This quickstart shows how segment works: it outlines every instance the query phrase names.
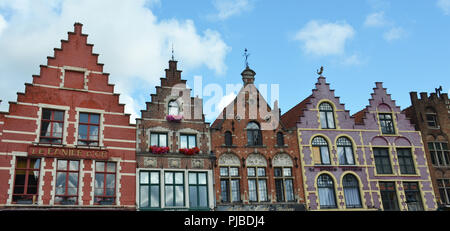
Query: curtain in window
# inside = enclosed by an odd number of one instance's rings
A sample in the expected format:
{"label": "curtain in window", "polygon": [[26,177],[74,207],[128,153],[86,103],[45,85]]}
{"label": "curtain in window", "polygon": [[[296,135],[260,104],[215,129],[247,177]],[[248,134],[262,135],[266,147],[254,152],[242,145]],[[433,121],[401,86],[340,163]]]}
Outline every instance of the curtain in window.
{"label": "curtain in window", "polygon": [[256,185],[256,181],[254,180],[250,180],[248,181],[249,193],[249,201],[257,201],[257,196]]}
{"label": "curtain in window", "polygon": [[335,208],[336,206],[335,196],[334,189],[334,184],[332,178],[328,175],[324,174],[320,176],[319,176],[317,184],[318,185],[318,189],[320,205],[323,208]]}
{"label": "curtain in window", "polygon": [[330,160],[328,150],[328,146],[322,146],[320,147],[322,162],[324,164],[330,164]]}
{"label": "curtain in window", "polygon": [[240,201],[240,191],[239,180],[233,180],[231,181],[232,191],[232,202],[235,202]]}
{"label": "curtain in window", "polygon": [[359,184],[355,176],[349,174],[345,176],[344,177],[343,182],[344,194],[346,202],[346,206],[349,208],[361,207],[361,203],[359,191]]}
{"label": "curtain in window", "polygon": [[258,180],[258,187],[260,199],[260,201],[267,201],[267,191],[266,180]]}

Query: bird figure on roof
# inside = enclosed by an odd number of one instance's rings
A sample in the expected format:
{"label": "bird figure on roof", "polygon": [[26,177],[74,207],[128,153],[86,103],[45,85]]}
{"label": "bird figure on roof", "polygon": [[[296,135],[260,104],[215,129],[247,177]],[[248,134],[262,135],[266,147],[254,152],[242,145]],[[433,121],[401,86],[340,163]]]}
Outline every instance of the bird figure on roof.
{"label": "bird figure on roof", "polygon": [[317,70],[317,74],[321,76],[323,72],[323,65],[322,67],[321,65],[320,70],[321,71]]}

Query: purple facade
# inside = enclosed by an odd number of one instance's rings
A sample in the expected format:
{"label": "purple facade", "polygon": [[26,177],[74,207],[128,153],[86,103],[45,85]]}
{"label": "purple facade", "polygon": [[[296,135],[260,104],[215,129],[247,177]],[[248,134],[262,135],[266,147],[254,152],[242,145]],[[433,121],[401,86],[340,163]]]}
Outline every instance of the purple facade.
{"label": "purple facade", "polygon": [[410,122],[396,105],[381,83],[377,83],[368,106],[364,109],[352,116],[330,88],[324,77],[320,76],[311,95],[282,116],[282,121],[287,127],[296,126],[298,134],[300,154],[303,170],[305,200],[309,210],[433,210],[437,209],[429,172],[420,133],[414,129]]}

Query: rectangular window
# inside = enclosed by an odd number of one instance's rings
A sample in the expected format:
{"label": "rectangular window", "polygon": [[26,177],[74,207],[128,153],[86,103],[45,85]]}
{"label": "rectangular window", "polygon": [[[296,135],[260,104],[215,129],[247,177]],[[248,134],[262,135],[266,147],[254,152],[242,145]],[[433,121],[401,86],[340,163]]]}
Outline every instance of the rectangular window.
{"label": "rectangular window", "polygon": [[395,134],[394,124],[393,121],[392,114],[390,113],[379,113],[379,118],[382,134]]}
{"label": "rectangular window", "polygon": [[196,136],[197,135],[193,135],[181,134],[180,137],[180,147],[182,148],[186,148],[190,149],[196,147],[197,147]]}
{"label": "rectangular window", "polygon": [[96,162],[95,173],[94,203],[102,205],[110,205],[115,204],[116,192],[115,193],[116,183],[116,163],[112,162]]}
{"label": "rectangular window", "polygon": [[447,143],[443,142],[429,142],[428,145],[429,150],[431,159],[433,165],[438,166],[450,166],[450,159],[448,147]]}
{"label": "rectangular window", "polygon": [[407,148],[398,148],[397,150],[399,166],[400,166],[400,170],[401,174],[414,174],[416,173],[413,159],[411,151],[411,149]]}
{"label": "rectangular window", "polygon": [[293,180],[292,173],[292,169],[288,167],[282,168],[284,167],[274,167],[275,186],[277,202],[294,201]]}
{"label": "rectangular window", "polygon": [[437,179],[437,182],[440,195],[441,200],[443,204],[450,205],[450,179]]}
{"label": "rectangular window", "polygon": [[383,206],[385,211],[399,211],[399,206],[397,200],[397,196],[394,182],[379,182],[380,190]]}
{"label": "rectangular window", "polygon": [[151,136],[150,145],[151,146],[163,147],[167,147],[168,139],[167,133],[156,133],[152,132],[150,136]]}
{"label": "rectangular window", "polygon": [[220,167],[220,173],[221,201],[224,202],[239,202],[240,200],[240,185],[239,168],[237,167]]}
{"label": "rectangular window", "polygon": [[77,204],[78,194],[79,170],[79,160],[57,160],[56,182],[55,195],[55,204],[72,205]]}
{"label": "rectangular window", "polygon": [[433,128],[437,128],[438,126],[437,121],[436,114],[426,114],[426,120],[428,121],[426,121],[428,125],[428,127]]}
{"label": "rectangular window", "polygon": [[208,206],[208,199],[207,178],[207,173],[203,172],[190,172],[189,175],[189,200],[190,208],[207,208]]}
{"label": "rectangular window", "polygon": [[140,207],[143,208],[156,208],[160,207],[160,172],[156,171],[141,171],[140,174],[140,180],[139,178],[140,186]]}
{"label": "rectangular window", "polygon": [[248,168],[247,169],[248,178],[249,192],[249,201],[254,201],[252,202],[261,201],[268,201],[267,192],[267,183],[265,169],[264,167],[250,167]]}
{"label": "rectangular window", "polygon": [[41,159],[34,159],[30,158],[16,157],[16,163],[14,180],[13,203],[18,204],[33,204],[37,203],[38,195],[38,191],[40,171],[40,163]]}
{"label": "rectangular window", "polygon": [[64,111],[46,109],[42,109],[41,131],[40,132],[40,143],[61,144],[62,144],[63,131],[64,123]]}
{"label": "rectangular window", "polygon": [[78,145],[89,146],[99,146],[99,132],[100,116],[99,114],[85,113],[79,113],[79,118],[78,139]]}
{"label": "rectangular window", "polygon": [[389,149],[387,148],[373,148],[373,151],[375,160],[376,170],[378,174],[393,174],[392,169],[390,161],[389,153]]}
{"label": "rectangular window", "polygon": [[184,206],[184,173],[182,172],[165,172],[165,206],[168,207],[180,207]]}
{"label": "rectangular window", "polygon": [[422,211],[424,210],[422,201],[420,193],[419,186],[417,182],[403,182],[404,189],[406,198],[406,203],[408,207],[408,211]]}

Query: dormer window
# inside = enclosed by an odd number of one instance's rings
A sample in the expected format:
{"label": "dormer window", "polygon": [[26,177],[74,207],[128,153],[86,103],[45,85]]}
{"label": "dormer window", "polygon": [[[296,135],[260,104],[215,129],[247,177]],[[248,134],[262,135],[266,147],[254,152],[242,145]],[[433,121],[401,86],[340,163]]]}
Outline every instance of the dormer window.
{"label": "dormer window", "polygon": [[379,118],[382,134],[395,134],[394,124],[393,121],[392,114],[390,113],[379,113]]}
{"label": "dormer window", "polygon": [[171,115],[179,115],[179,106],[177,102],[173,100],[174,101],[170,101],[168,105],[168,114]]}
{"label": "dormer window", "polygon": [[324,102],[319,105],[319,112],[321,128],[326,129],[335,129],[335,125],[333,112],[333,108],[331,105],[331,104]]}

